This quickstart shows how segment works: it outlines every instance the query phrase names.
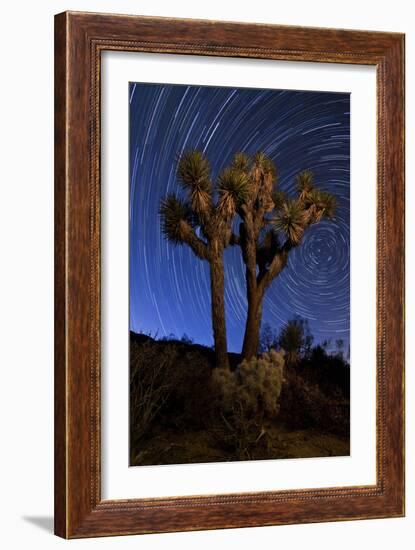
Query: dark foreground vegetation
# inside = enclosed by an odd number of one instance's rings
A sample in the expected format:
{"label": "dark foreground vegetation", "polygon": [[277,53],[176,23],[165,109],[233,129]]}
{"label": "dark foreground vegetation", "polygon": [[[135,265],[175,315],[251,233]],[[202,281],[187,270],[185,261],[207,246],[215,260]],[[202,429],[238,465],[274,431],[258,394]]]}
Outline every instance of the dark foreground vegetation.
{"label": "dark foreground vegetation", "polygon": [[[189,247],[197,259],[209,264],[211,294],[210,299],[213,349],[194,344],[188,338],[156,340],[148,336],[131,334],[130,369],[130,465],[140,465],[349,455],[349,366],[343,357],[342,343],[335,352],[324,345],[314,345],[306,321],[293,319],[276,335],[270,327],[263,326],[262,314],[265,295],[272,283],[286,268],[291,252],[301,245],[304,236],[311,226],[334,219],[336,198],[315,185],[313,173],[306,169],[297,174],[294,193],[288,195],[279,189],[276,167],[272,159],[260,151],[253,155],[237,153],[216,179],[212,179],[209,161],[201,151],[193,150],[182,153],[176,170],[182,193],[168,195],[160,202],[161,230],[172,245]],[[228,353],[225,308],[225,277],[224,250],[230,246],[239,247],[245,270],[247,310],[241,355]]]}
{"label": "dark foreground vegetation", "polygon": [[148,336],[130,333],[130,465],[147,465],[329,456],[349,455],[349,410],[350,370],[339,343],[337,351],[328,352],[326,344],[313,346],[303,321],[291,321],[277,338],[267,326],[261,336],[260,355],[246,362],[237,354],[228,353],[230,369],[215,368],[215,354],[212,349],[194,344],[188,338],[156,340]]}

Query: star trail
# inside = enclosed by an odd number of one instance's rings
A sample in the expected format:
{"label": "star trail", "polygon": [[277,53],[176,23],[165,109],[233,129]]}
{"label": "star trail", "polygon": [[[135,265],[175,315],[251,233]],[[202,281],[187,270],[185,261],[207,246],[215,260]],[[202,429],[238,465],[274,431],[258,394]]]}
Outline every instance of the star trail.
{"label": "star trail", "polygon": [[[164,238],[160,228],[159,203],[169,193],[181,194],[176,176],[177,158],[185,150],[191,148],[202,150],[209,158],[213,179],[229,163],[236,152],[241,151],[252,154],[261,149],[274,160],[277,168],[279,188],[291,195],[295,195],[295,175],[307,168],[314,172],[316,185],[336,196],[337,206],[334,221],[323,221],[308,229],[301,245],[291,252],[287,267],[272,283],[264,298],[263,321],[277,331],[288,320],[298,315],[308,320],[316,342],[341,339],[349,346],[350,292],[349,288],[350,218],[350,110],[350,96],[344,93],[129,83],[130,119],[130,329],[160,338],[172,334],[180,338],[185,334],[195,342],[209,346],[213,344],[210,309],[210,285],[208,264],[196,258],[187,246],[175,246]],[[239,247],[230,247],[225,250],[226,302],[226,316],[229,351],[241,352],[247,307],[244,268]]]}

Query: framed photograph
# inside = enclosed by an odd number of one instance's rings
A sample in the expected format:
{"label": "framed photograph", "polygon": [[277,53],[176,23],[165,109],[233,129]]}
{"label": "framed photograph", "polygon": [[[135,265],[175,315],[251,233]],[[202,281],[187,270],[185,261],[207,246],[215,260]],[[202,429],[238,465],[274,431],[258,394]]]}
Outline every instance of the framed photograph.
{"label": "framed photograph", "polygon": [[55,17],[55,533],[70,538],[404,516],[404,34],[66,12]]}

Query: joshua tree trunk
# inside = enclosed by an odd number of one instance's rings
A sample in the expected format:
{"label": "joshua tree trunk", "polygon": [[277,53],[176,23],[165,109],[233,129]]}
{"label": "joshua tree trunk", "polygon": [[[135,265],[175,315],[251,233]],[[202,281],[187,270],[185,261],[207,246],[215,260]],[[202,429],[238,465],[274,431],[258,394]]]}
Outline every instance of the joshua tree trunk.
{"label": "joshua tree trunk", "polygon": [[253,221],[251,213],[246,213],[244,222],[240,226],[240,230],[243,258],[246,265],[246,279],[248,307],[242,351],[242,358],[248,360],[257,354],[259,342],[259,334],[261,322],[263,293],[261,289],[258,285],[257,274],[256,247],[256,238]]}
{"label": "joshua tree trunk", "polygon": [[246,325],[243,343],[242,354],[243,359],[249,359],[257,354],[259,343],[259,338],[262,313],[263,294],[260,288],[256,288],[249,292],[248,290],[248,308]]}
{"label": "joshua tree trunk", "polygon": [[226,324],[225,320],[224,279],[223,251],[217,251],[211,256],[210,265],[211,295],[212,321],[213,331],[216,362],[217,366],[221,368],[229,368],[227,349]]}
{"label": "joshua tree trunk", "polygon": [[279,275],[286,265],[291,245],[286,245],[284,249],[274,255],[274,257],[265,271],[262,271],[256,276],[256,270],[250,269],[248,263],[246,271],[248,306],[248,310],[242,354],[243,358],[248,360],[257,354],[262,314],[262,308],[264,296],[267,289],[275,277]]}

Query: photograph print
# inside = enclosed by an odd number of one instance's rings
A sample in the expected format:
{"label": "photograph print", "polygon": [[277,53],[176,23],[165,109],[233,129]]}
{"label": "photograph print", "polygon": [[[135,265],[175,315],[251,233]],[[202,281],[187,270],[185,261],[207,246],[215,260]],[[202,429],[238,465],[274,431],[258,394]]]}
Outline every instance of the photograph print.
{"label": "photograph print", "polygon": [[130,206],[129,210],[130,374],[129,380],[130,466],[341,456],[350,455],[350,95],[346,93],[162,84],[129,82]]}

